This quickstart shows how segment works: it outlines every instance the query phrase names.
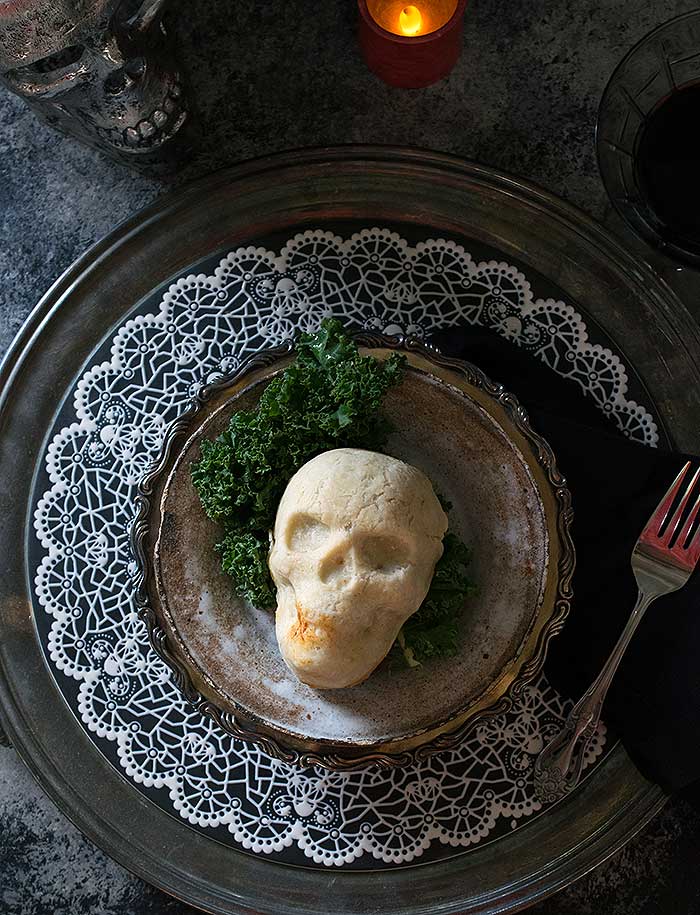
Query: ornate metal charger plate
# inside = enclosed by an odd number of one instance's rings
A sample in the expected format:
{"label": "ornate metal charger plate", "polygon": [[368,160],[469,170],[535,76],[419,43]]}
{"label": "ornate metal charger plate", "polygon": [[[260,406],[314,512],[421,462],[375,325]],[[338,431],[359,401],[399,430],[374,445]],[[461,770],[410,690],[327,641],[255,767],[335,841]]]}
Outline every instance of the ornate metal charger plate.
{"label": "ornate metal charger plate", "polygon": [[[356,911],[356,895],[387,911],[503,911],[557,888],[609,854],[664,803],[660,790],[644,782],[618,745],[604,757],[577,793],[539,818],[528,775],[536,752],[565,709],[543,680],[529,692],[522,706],[470,735],[461,747],[413,769],[341,774],[294,770],[232,740],[186,706],[145,642],[143,628],[133,612],[127,539],[133,488],[166,429],[197,386],[229,370],[241,356],[315,324],[329,310],[365,328],[422,332],[462,320],[494,326],[581,384],[630,434],[653,444],[666,427],[682,447],[699,447],[692,423],[698,344],[692,322],[667,290],[587,219],[542,192],[450,158],[365,149],[293,154],[249,164],[208,179],[124,226],[75,265],[38,306],[5,365],[1,467],[5,499],[26,498],[28,514],[3,520],[3,544],[25,543],[26,556],[14,554],[0,593],[0,697],[11,739],[64,810],[110,854],[162,887],[214,911],[324,911],[324,887],[332,885],[336,910]],[[277,868],[273,880],[267,870],[280,860],[322,869]],[[416,871],[386,865],[434,860]],[[437,861],[470,845],[469,855]],[[638,322],[659,333],[634,333]],[[20,440],[29,459],[15,460]],[[611,340],[625,339],[624,357]],[[245,855],[226,844],[265,854]],[[42,606],[31,613],[34,590]],[[672,377],[685,378],[682,395]]]}

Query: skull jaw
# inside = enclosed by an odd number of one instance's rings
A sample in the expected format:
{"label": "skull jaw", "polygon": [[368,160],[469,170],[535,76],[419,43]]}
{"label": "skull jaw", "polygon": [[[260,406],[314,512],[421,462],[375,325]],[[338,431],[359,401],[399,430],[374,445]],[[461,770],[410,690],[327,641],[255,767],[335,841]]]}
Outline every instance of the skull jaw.
{"label": "skull jaw", "polygon": [[384,660],[395,640],[404,620],[393,614],[382,614],[380,607],[364,605],[362,615],[373,619],[374,625],[360,633],[354,632],[348,615],[337,615],[308,608],[297,597],[291,585],[278,587],[278,605],[276,615],[276,635],[283,659],[290,670],[300,681],[313,688],[323,690],[355,687],[365,681]]}
{"label": "skull jaw", "polygon": [[126,128],[121,128],[115,124],[102,124],[74,116],[66,106],[59,108],[53,104],[39,100],[24,99],[40,121],[63,135],[99,152],[121,165],[158,173],[174,170],[192,156],[195,113],[190,104],[181,100],[181,106],[166,125],[145,141],[140,141],[135,145],[129,145],[125,139]]}

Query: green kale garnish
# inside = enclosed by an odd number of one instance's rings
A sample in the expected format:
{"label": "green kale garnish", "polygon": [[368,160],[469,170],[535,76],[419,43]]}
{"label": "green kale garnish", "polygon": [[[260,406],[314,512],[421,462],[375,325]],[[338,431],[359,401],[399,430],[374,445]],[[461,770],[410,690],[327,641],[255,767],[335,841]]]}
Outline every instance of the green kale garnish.
{"label": "green kale garnish", "polygon": [[[290,478],[307,461],[326,450],[347,447],[381,450],[387,433],[387,423],[380,418],[379,409],[386,391],[402,379],[406,357],[395,353],[382,362],[370,356],[362,357],[338,320],[325,320],[318,332],[298,337],[295,361],[269,382],[255,410],[234,412],[227,429],[214,441],[202,440],[200,459],[191,465],[192,480],[207,516],[222,526],[223,536],[217,547],[224,571],[232,577],[235,591],[254,605],[263,608],[274,606],[276,591],[268,569],[269,533],[274,525],[278,504]],[[422,606],[404,625],[391,655],[414,667],[430,658],[455,654],[458,639],[457,618],[466,597],[475,590],[466,573],[470,552],[455,535],[446,533],[443,555],[437,564],[430,589]],[[445,511],[451,507],[441,498]]]}
{"label": "green kale garnish", "polygon": [[216,547],[221,556],[222,569],[236,580],[239,592],[257,606],[264,608],[273,606],[275,602],[275,589],[269,573],[267,562],[269,543],[263,541],[257,533],[228,530]]}
{"label": "green kale garnish", "polygon": [[458,620],[466,598],[475,593],[476,589],[467,572],[472,553],[454,534],[448,531],[443,540],[443,553],[437,564],[428,593],[421,607],[403,625],[392,652],[392,658],[410,667],[418,666],[430,658],[450,656],[457,652],[459,635]]}
{"label": "green kale garnish", "polygon": [[395,352],[382,362],[370,356],[362,357],[338,320],[325,320],[317,333],[299,336],[294,363],[270,381],[261,397],[257,409],[234,412],[227,429],[214,441],[202,441],[200,460],[192,464],[192,479],[207,516],[223,526],[224,537],[217,547],[222,557],[222,567],[233,579],[236,592],[259,607],[273,606],[275,590],[267,567],[268,531],[273,527],[278,503],[290,478],[304,463],[323,451],[345,447],[379,450],[386,436],[387,424],[380,421],[379,408],[387,389],[401,381],[406,357]]}

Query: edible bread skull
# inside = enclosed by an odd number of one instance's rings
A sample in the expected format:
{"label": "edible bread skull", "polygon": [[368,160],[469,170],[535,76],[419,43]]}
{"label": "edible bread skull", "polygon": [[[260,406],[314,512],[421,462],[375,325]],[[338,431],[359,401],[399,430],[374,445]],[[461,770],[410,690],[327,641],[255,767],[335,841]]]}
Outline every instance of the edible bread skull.
{"label": "edible bread skull", "polygon": [[386,656],[404,622],[421,606],[429,588],[436,563],[442,554],[442,540],[449,523],[427,477],[420,470],[387,455],[356,449],[338,449],[322,453],[301,467],[289,482],[278,507],[268,566],[277,587],[276,635],[284,661],[301,681],[316,688],[341,688],[361,683]]}

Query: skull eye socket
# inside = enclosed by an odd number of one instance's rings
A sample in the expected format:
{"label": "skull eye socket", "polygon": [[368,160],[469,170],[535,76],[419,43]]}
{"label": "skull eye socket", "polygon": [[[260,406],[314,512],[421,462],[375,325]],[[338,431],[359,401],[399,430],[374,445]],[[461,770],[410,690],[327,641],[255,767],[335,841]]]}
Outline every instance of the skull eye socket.
{"label": "skull eye socket", "polygon": [[286,538],[288,548],[298,552],[311,552],[321,547],[329,535],[329,528],[317,518],[307,514],[300,513],[293,516],[290,520]]}
{"label": "skull eye socket", "polygon": [[80,45],[73,45],[37,61],[23,69],[37,73],[46,74],[63,69],[77,63],[83,55],[84,51],[84,46]]}
{"label": "skull eye socket", "polygon": [[405,544],[398,538],[389,536],[375,535],[364,538],[358,548],[359,559],[365,567],[384,575],[393,575],[406,569],[410,563]]}

